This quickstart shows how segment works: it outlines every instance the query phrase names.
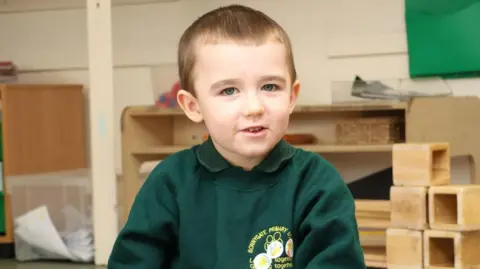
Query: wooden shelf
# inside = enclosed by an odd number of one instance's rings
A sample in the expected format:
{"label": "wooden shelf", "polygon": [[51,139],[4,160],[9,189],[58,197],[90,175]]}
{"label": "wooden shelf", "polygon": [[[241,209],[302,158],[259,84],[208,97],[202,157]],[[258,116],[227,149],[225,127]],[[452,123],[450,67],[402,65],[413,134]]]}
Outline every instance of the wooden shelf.
{"label": "wooden shelf", "polygon": [[[352,153],[356,152],[360,153],[377,152],[391,152],[393,145],[297,145],[296,147],[302,148],[307,151],[318,153]],[[187,145],[183,146],[177,145],[179,146],[166,146],[148,147],[141,149],[134,149],[130,151],[131,154],[139,158],[146,157],[146,159],[159,158],[164,158],[174,153],[192,147]]]}
{"label": "wooden shelf", "polygon": [[[397,110],[401,111],[408,108],[408,103],[402,102],[376,101],[371,101],[369,102],[353,102],[329,105],[309,106],[299,106],[295,108],[293,114],[312,113],[342,112],[351,112],[392,111]],[[184,116],[184,112],[180,109],[176,108],[160,108],[153,106],[132,106],[125,110],[124,113],[128,113],[130,117],[150,117],[173,116]]]}

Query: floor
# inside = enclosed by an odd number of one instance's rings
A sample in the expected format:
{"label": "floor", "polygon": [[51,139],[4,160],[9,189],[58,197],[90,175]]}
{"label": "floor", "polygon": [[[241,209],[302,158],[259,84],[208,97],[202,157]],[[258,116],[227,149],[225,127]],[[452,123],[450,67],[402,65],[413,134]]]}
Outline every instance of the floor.
{"label": "floor", "polygon": [[106,267],[97,267],[91,264],[78,264],[70,263],[48,262],[28,262],[22,263],[10,260],[0,260],[0,268],[3,269],[100,269],[100,268],[104,269]]}

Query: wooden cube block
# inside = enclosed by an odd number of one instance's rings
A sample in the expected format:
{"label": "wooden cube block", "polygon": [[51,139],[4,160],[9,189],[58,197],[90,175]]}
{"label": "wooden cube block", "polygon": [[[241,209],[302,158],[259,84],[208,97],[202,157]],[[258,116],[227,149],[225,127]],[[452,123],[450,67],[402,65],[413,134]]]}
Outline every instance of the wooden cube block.
{"label": "wooden cube block", "polygon": [[390,220],[391,222],[391,227],[396,228],[404,228],[420,230],[428,228],[428,216],[427,211],[428,191],[427,187],[406,187],[392,186],[390,190],[391,214]]}
{"label": "wooden cube block", "polygon": [[405,229],[388,228],[387,231],[387,240],[386,238],[387,245],[386,249],[387,261],[387,268],[392,269],[423,269],[423,232]]}
{"label": "wooden cube block", "polygon": [[428,144],[395,144],[393,147],[392,159],[393,163],[393,177],[394,185],[401,186],[425,186],[446,185],[450,183],[450,156],[449,145],[446,143]]}
{"label": "wooden cube block", "polygon": [[478,253],[478,247],[480,243],[480,231],[455,232],[451,231],[426,230],[424,233],[424,264],[425,268],[436,269],[446,269],[451,268],[455,269],[474,268],[480,268],[480,256]]}
{"label": "wooden cube block", "polygon": [[429,202],[429,224],[431,229],[457,231],[480,230],[480,185],[450,185],[448,186],[435,186],[430,188],[428,196]]}

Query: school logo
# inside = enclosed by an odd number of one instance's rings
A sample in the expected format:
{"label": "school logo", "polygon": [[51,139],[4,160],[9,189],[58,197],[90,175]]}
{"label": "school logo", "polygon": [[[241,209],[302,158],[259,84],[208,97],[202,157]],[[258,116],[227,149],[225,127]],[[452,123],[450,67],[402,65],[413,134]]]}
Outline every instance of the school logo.
{"label": "school logo", "polygon": [[250,268],[255,269],[274,269],[293,268],[294,243],[291,232],[288,228],[281,226],[274,226],[267,229],[265,229],[255,235],[250,242],[248,247],[248,251],[251,255],[250,260]]}

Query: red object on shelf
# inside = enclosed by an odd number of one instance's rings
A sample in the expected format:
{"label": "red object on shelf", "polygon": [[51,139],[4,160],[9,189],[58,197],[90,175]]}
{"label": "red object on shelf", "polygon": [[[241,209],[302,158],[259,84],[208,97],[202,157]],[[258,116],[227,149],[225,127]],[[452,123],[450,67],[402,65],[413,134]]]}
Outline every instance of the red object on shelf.
{"label": "red object on shelf", "polygon": [[164,93],[160,95],[156,102],[156,106],[162,108],[174,108],[178,107],[177,98],[177,94],[178,92],[181,88],[180,82],[178,80],[176,83],[175,82],[169,92]]}

